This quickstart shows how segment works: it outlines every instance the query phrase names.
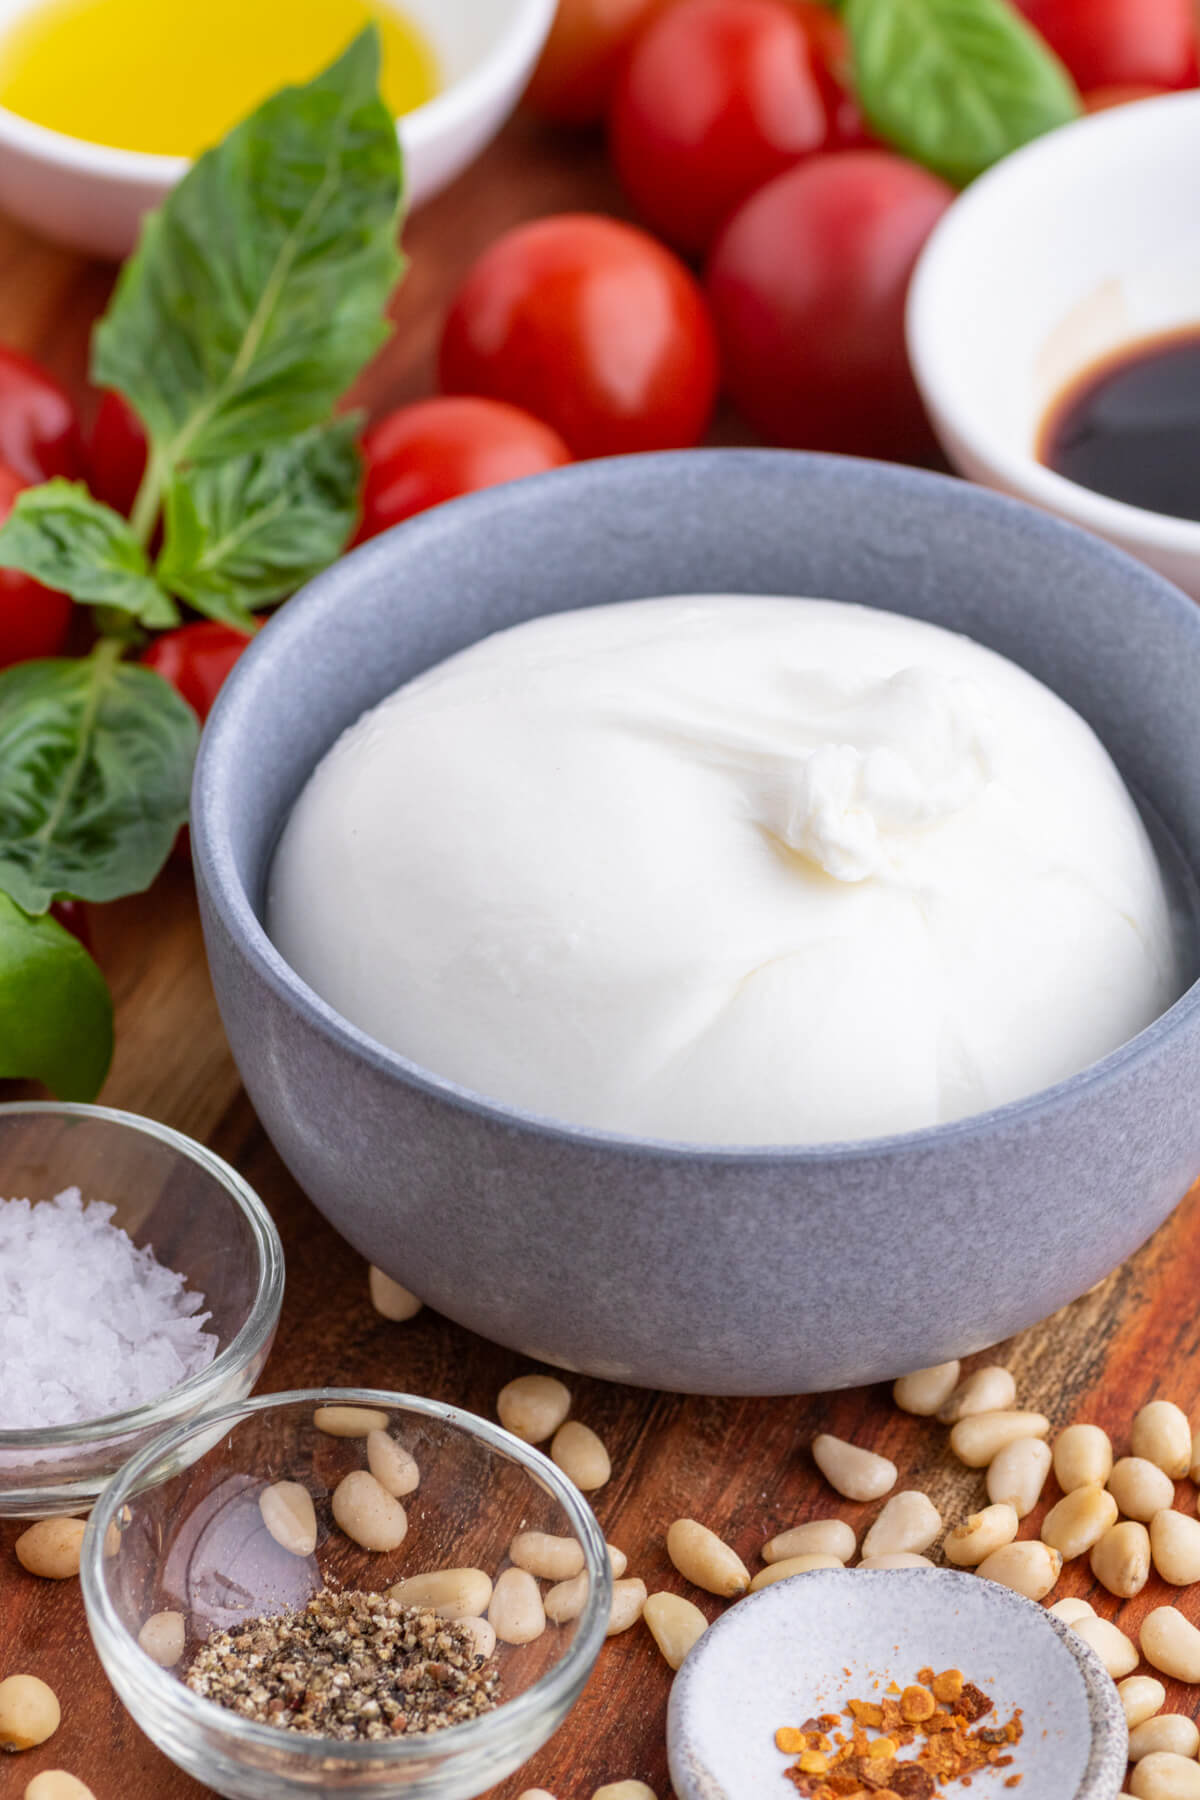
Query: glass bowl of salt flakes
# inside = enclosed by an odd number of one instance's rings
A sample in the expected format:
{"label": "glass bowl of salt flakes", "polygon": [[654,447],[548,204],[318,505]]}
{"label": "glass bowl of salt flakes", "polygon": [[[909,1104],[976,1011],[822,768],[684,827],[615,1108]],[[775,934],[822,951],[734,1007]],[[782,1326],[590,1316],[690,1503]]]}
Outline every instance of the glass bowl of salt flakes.
{"label": "glass bowl of salt flakes", "polygon": [[199,1144],[151,1120],[100,1106],[22,1102],[0,1105],[0,1468],[0,1516],[36,1517],[85,1511],[122,1463],[167,1427],[250,1393],[266,1361],[278,1322],[284,1287],[283,1251],[274,1226],[260,1199],[230,1166]]}
{"label": "glass bowl of salt flakes", "polygon": [[244,1401],[164,1434],[124,1467],[93,1510],[82,1548],[81,1577],[89,1627],[106,1674],[136,1722],[178,1767],[231,1800],[275,1800],[295,1794],[368,1794],[376,1800],[467,1800],[496,1786],[549,1739],[579,1696],[612,1623],[612,1554],[583,1495],[548,1457],[495,1424],[439,1401],[379,1391],[330,1389],[276,1394]]}

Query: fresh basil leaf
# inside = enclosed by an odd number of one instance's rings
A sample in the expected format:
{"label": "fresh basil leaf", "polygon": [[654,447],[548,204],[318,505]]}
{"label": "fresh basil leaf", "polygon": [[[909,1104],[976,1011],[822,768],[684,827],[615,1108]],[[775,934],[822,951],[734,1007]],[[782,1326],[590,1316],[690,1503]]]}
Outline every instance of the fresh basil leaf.
{"label": "fresh basil leaf", "polygon": [[847,0],[842,12],[851,37],[857,93],[868,122],[882,138],[955,184],[964,185],[1013,149],[1079,115],[1080,100],[1063,66],[1007,0]]}
{"label": "fresh basil leaf", "polygon": [[99,968],[76,938],[50,917],[32,918],[0,892],[0,1078],[37,1079],[62,1100],[87,1102],[96,1096],[107,1073],[113,1049],[113,1017],[111,996]]}
{"label": "fresh basil leaf", "polygon": [[70,594],[74,600],[119,611],[155,629],[179,623],[178,609],[152,576],[146,554],[122,515],[93,499],[84,485],[59,478],[22,491],[0,531],[0,567],[18,569],[52,589]]}
{"label": "fresh basil leaf", "polygon": [[0,673],[0,888],[28,913],[43,913],[60,894],[101,902],[144,889],[154,879],[186,817],[191,768],[199,734],[195,714],[166,681],[151,669],[116,661],[110,641],[88,658],[26,662]]}
{"label": "fresh basil leaf", "polygon": [[357,421],[344,418],[250,456],[191,468],[176,476],[165,492],[165,544],[156,569],[162,583],[198,610],[232,625],[254,629],[253,608],[273,603],[291,592],[334,560],[343,549],[356,519],[360,461],[356,441]]}
{"label": "fresh basil leaf", "polygon": [[382,311],[402,267],[397,245],[403,170],[394,120],[378,95],[379,52],[377,32],[371,26],[334,65],[305,87],[284,88],[201,157],[145,223],[137,250],[122,270],[110,307],[94,336],[93,379],[121,391],[142,419],[151,437],[151,468],[165,480],[177,465],[254,452],[327,419],[335,401],[387,335]]}

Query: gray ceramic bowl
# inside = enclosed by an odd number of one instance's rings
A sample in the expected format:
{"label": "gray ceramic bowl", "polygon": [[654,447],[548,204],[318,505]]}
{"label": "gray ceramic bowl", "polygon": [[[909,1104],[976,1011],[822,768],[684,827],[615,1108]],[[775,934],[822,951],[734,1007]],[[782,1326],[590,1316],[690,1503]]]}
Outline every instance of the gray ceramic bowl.
{"label": "gray ceramic bowl", "polygon": [[1165,823],[1189,872],[1200,870],[1200,766],[1194,722],[1200,686],[1200,612],[1160,578],[1080,531],[962,482],[869,462],[756,451],[706,451],[589,463],[454,502],[362,547],[294,598],[241,660],[209,722],[196,775],[192,836],[212,974],[233,1051],[265,1127],[298,1181],[351,1244],[448,1316],[528,1355],[611,1378],[689,1391],[769,1394],[878,1380],[982,1347],[1043,1317],[1099,1280],[1162,1221],[1200,1169],[1200,993],[1194,988],[1133,1042],[1051,1091],[960,1122],[892,1138],[792,1149],[682,1147],[560,1126],[469,1094],[376,1044],[321,1001],[276,954],[259,921],[265,879],[279,831],[310,771],[346,725],[403,681],[489,632],[546,612],[665,592],[728,591],[821,595],[901,611],[967,633],[1026,666],[1090,719],[1131,784]]}

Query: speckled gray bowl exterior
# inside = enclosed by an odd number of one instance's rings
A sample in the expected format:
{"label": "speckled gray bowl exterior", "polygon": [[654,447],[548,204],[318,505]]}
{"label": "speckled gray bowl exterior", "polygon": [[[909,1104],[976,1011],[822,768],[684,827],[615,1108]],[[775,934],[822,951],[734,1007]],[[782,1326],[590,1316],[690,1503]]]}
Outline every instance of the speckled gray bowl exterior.
{"label": "speckled gray bowl exterior", "polygon": [[311,584],[261,634],[228,681],[204,736],[194,788],[193,847],[212,976],[233,1052],[263,1124],[298,1181],[355,1248],[454,1319],[523,1353],[618,1380],[698,1392],[784,1393],[871,1381],[974,1350],[1032,1323],[1087,1289],[1149,1236],[1200,1172],[1200,993],[1195,988],[1131,1044],[1045,1094],[960,1122],[899,1137],[823,1147],[706,1150],[568,1129],[474,1097],[375,1044],[316,997],[275,952],[259,921],[265,880],[281,825],[309,773],[346,725],[408,678],[492,631],[547,612],[675,591],[817,594],[907,613],[968,634],[1029,668],[1089,718],[1128,779],[1162,816],[1190,870],[1200,869],[1200,612],[1164,581],[1093,538],[1016,503],[943,477],[855,460],[755,451],[699,451],[585,464],[454,502],[369,543]]}
{"label": "speckled gray bowl exterior", "polygon": [[817,1570],[778,1582],[729,1609],[702,1635],[673,1682],[668,1715],[668,1752],[673,1788],[680,1800],[756,1800],[790,1793],[781,1778],[794,1760],[775,1749],[774,1731],[825,1711],[839,1711],[850,1697],[869,1698],[892,1680],[908,1686],[923,1666],[959,1668],[991,1698],[1002,1721],[1020,1707],[1024,1732],[1011,1769],[977,1774],[972,1783],[972,1800],[1001,1800],[1008,1775],[1019,1773],[1021,1800],[1113,1800],[1120,1792],[1127,1764],[1128,1732],[1120,1697],[1100,1660],[1080,1636],[1038,1603],[971,1573],[946,1569],[873,1571]]}

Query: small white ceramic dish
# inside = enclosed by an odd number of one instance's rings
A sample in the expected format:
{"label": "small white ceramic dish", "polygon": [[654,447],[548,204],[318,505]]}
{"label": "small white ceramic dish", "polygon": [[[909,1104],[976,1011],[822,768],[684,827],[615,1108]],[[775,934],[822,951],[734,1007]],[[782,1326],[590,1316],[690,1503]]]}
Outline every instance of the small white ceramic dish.
{"label": "small white ceramic dish", "polygon": [[993,1700],[997,1711],[982,1723],[1007,1721],[1019,1706],[1024,1730],[1011,1767],[973,1774],[971,1800],[1010,1800],[1005,1779],[1020,1773],[1019,1800],[1115,1800],[1126,1770],[1128,1733],[1116,1688],[1091,1648],[1045,1608],[974,1574],[945,1569],[870,1571],[818,1570],[774,1583],[728,1610],[700,1639],[674,1680],[668,1716],[668,1751],[673,1787],[680,1800],[762,1800],[795,1792],[782,1779],[795,1759],[775,1748],[775,1731],[824,1712],[838,1712],[850,1698],[877,1699],[891,1679],[908,1686],[922,1667],[958,1668]]}
{"label": "small white ceramic dish", "polygon": [[974,480],[1023,498],[1106,537],[1200,598],[1200,524],[1137,508],[1099,495],[1050,471],[1034,455],[1039,428],[1051,403],[1080,373],[1120,346],[1181,326],[1200,325],[1200,249],[1194,224],[1200,213],[1200,90],[1110,109],[1043,137],[1000,163],[965,192],[941,219],[919,260],[908,300],[908,345],[916,378],[944,449],[956,468]]}
{"label": "small white ceramic dish", "polygon": [[[555,0],[403,0],[403,9],[425,33],[435,51],[444,84],[434,98],[397,121],[406,161],[408,207],[418,206],[447,185],[489,143],[514,108],[546,39],[555,9]],[[76,250],[111,258],[124,257],[134,245],[142,217],[178,181],[188,166],[187,159],[108,148],[46,129],[0,107],[0,208],[41,234]],[[0,0],[0,35],[23,13],[42,0]]]}

